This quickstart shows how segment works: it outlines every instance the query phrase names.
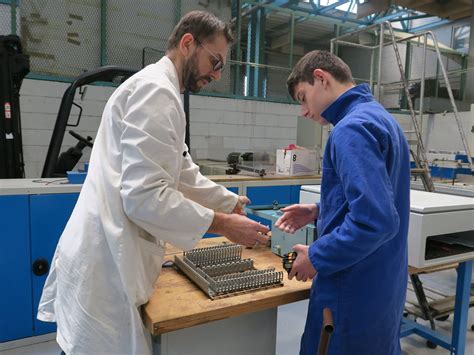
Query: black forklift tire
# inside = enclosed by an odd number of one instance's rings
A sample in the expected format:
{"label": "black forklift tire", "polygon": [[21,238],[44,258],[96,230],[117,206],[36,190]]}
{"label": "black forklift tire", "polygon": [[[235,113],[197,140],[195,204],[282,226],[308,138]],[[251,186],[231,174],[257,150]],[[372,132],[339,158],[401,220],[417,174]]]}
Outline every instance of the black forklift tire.
{"label": "black forklift tire", "polygon": [[437,321],[444,321],[448,320],[449,316],[450,315],[447,315],[443,316],[436,318]]}

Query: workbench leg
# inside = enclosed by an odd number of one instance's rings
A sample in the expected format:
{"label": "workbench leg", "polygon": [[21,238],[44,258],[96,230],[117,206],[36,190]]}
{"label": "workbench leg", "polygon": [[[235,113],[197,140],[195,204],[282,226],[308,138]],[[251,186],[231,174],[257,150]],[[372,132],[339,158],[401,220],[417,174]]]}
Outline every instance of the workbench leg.
{"label": "workbench leg", "polygon": [[410,276],[416,297],[421,310],[425,319],[429,320],[430,324],[432,330],[435,330],[435,323],[430,310],[429,304],[426,298],[422,284],[417,274],[411,274]]}
{"label": "workbench leg", "polygon": [[469,307],[472,269],[473,261],[467,261],[459,264],[457,271],[458,272],[457,279],[455,302],[455,308],[452,332],[452,345],[453,347],[452,354],[460,355],[464,355],[465,349]]}

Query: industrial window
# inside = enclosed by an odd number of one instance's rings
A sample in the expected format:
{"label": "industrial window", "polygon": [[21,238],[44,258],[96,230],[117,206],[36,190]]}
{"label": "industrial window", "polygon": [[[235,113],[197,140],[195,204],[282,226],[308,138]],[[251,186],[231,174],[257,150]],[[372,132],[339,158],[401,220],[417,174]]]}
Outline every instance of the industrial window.
{"label": "industrial window", "polygon": [[453,27],[453,46],[452,44],[453,49],[458,50],[468,50],[469,48],[470,26],[468,25],[461,25],[463,26]]}

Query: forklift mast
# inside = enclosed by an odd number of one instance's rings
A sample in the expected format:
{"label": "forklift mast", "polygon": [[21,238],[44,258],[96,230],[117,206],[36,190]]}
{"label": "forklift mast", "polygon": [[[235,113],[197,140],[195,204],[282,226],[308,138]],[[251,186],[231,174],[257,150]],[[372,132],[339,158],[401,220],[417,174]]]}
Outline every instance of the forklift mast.
{"label": "forklift mast", "polygon": [[29,56],[23,54],[20,39],[17,35],[9,35],[7,36],[0,36],[0,179],[11,178],[24,178],[24,166],[20,114],[19,95],[20,89],[23,79],[29,71]]}

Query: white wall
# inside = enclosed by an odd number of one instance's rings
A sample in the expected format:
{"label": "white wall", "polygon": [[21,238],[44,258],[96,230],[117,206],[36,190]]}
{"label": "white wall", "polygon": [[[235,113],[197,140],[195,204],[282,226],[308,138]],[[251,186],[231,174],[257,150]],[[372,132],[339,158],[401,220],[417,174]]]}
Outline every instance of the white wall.
{"label": "white wall", "polygon": [[[293,105],[192,95],[190,99],[191,114],[191,153],[194,159],[211,159],[224,160],[231,151],[264,151],[271,152],[290,143],[296,143],[296,135],[298,106]],[[20,100],[26,177],[40,177],[62,96],[69,84],[48,81],[32,80],[24,80],[21,90]],[[90,135],[94,138],[100,122],[100,118],[107,99],[115,88],[96,86],[88,86],[82,98],[76,93],[76,102],[83,106],[83,115],[79,128],[69,128],[84,136]],[[76,140],[66,132],[61,152],[76,144]],[[90,149],[86,148],[81,162],[89,160]],[[69,121],[74,123],[77,112],[74,108]]]}
{"label": "white wall", "polygon": [[191,121],[190,125],[191,133],[191,154],[196,159],[208,159],[225,160],[228,153],[235,151],[263,151],[272,152],[291,143],[296,143],[298,106],[294,105],[255,101],[216,98],[201,96],[191,96],[190,102],[191,110]]}

